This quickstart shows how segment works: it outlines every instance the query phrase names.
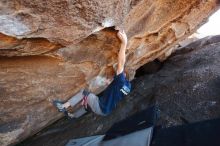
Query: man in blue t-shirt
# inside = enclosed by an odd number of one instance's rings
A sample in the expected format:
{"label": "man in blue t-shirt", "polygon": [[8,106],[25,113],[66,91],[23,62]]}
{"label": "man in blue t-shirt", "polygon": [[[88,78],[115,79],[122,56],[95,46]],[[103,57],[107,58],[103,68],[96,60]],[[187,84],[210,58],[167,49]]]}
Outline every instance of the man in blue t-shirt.
{"label": "man in blue t-shirt", "polygon": [[[75,117],[75,118],[79,117],[85,113],[90,109],[95,113],[103,116],[107,115],[111,113],[113,109],[115,109],[118,102],[125,96],[129,94],[131,89],[131,85],[129,81],[126,78],[126,76],[124,72],[124,68],[126,57],[125,53],[127,44],[127,37],[124,31],[120,31],[117,27],[118,32],[117,35],[121,42],[121,45],[120,50],[118,56],[118,61],[117,72],[113,80],[103,92],[103,95],[99,97],[94,94],[84,90],[82,90],[70,99],[67,102],[63,103],[57,100],[53,101],[53,104],[57,107],[60,112],[64,112],[68,117]],[[79,108],[73,113],[67,112],[69,107],[72,107],[76,109],[76,106],[80,104],[77,103],[81,103],[82,106],[83,104],[83,108]]]}

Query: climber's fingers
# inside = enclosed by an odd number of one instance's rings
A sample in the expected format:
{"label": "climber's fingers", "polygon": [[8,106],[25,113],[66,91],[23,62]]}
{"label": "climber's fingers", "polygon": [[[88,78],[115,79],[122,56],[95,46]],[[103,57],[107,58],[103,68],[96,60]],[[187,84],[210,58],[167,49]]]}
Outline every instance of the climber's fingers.
{"label": "climber's fingers", "polygon": [[124,43],[127,43],[127,36],[124,30],[122,30],[118,32],[117,35],[120,40]]}

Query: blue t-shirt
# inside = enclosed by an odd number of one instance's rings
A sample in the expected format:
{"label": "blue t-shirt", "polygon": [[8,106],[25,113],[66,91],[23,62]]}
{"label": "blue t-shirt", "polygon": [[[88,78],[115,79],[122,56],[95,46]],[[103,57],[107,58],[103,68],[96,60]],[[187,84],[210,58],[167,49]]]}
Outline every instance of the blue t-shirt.
{"label": "blue t-shirt", "polygon": [[108,114],[115,108],[117,104],[123,97],[129,93],[131,89],[131,85],[130,83],[125,77],[125,76],[123,72],[114,77],[114,79],[111,84],[107,87],[103,94],[104,95],[100,97],[99,100],[100,107],[103,113],[107,115]]}

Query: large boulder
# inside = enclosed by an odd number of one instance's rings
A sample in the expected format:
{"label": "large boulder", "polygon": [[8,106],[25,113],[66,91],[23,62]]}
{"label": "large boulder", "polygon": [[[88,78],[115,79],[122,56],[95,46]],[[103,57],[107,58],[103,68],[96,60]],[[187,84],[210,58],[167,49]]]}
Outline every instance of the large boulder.
{"label": "large boulder", "polygon": [[116,36],[116,31],[108,27],[119,26],[124,28],[128,36],[129,41],[128,45],[126,70],[129,72],[130,79],[133,79],[136,69],[144,64],[157,58],[164,61],[173,51],[173,46],[191,34],[202,24],[207,20],[208,16],[216,10],[218,6],[218,0],[201,1],[201,0],[119,0],[108,1],[92,0],[77,0],[73,1],[59,0],[52,0],[48,1],[42,0],[24,0],[20,1],[14,0],[4,0],[0,2],[0,93],[0,106],[1,115],[0,124],[0,145],[4,145],[14,144],[37,132],[44,127],[60,118],[62,115],[57,113],[51,104],[51,100],[57,98],[64,100],[68,99],[82,88],[87,88],[96,93],[98,93],[105,88],[103,81],[113,76],[114,71],[117,61],[117,54],[119,47],[119,41]]}
{"label": "large boulder", "polygon": [[126,96],[110,116],[104,117],[98,116],[94,114],[88,114],[72,122],[65,119],[59,121],[35,135],[35,136],[23,142],[18,146],[37,146],[41,145],[48,146],[53,146],[55,142],[57,146],[62,146],[68,143],[70,139],[83,137],[100,134],[104,134],[114,123],[134,114],[151,106],[156,104],[159,108],[159,118],[157,125],[164,127],[169,127],[201,121],[220,117],[220,63],[219,65],[220,59],[219,57],[220,53],[220,35],[199,40],[191,44],[177,52],[164,62],[163,67],[158,72],[142,76],[135,79],[132,82],[133,89],[130,95]]}

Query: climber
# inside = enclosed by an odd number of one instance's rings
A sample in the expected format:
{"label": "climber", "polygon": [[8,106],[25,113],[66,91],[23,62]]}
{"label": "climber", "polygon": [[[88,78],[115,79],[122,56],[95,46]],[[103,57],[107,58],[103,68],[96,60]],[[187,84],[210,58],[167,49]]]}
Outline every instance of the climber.
{"label": "climber", "polygon": [[[64,103],[58,100],[54,100],[53,103],[60,112],[62,112],[69,117],[74,118],[80,117],[80,116],[84,114],[89,110],[90,110],[99,115],[104,116],[110,114],[114,108],[116,108],[117,103],[126,95],[130,94],[131,86],[130,82],[126,79],[126,75],[124,71],[124,66],[126,58],[125,54],[127,43],[127,37],[124,31],[125,30],[120,30],[118,29],[120,28],[115,28],[115,29],[120,31],[118,31],[117,35],[121,42],[121,45],[120,50],[118,54],[118,60],[117,71],[112,82],[107,83],[108,85],[106,89],[104,90],[103,94],[104,95],[99,97],[94,94],[89,92],[85,90],[82,90],[66,102]],[[75,107],[81,103],[81,107],[73,113],[68,112],[68,107],[77,108]]]}

